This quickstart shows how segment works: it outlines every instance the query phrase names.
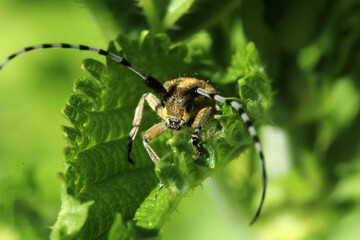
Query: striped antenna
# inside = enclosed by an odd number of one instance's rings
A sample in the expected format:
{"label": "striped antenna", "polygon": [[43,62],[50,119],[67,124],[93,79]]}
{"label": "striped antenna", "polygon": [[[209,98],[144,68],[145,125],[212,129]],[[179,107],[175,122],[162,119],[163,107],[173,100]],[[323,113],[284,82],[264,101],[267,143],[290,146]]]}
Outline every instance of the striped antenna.
{"label": "striped antenna", "polygon": [[265,198],[267,182],[267,179],[265,167],[265,162],[263,153],[259,138],[253,125],[250,120],[248,116],[241,107],[239,103],[235,101],[229,100],[215,93],[210,92],[200,88],[199,87],[196,91],[200,94],[207,97],[228,105],[232,107],[239,112],[240,115],[243,121],[247,126],[248,130],[254,141],[256,150],[260,158],[261,165],[262,171],[262,177],[263,187],[261,200],[257,211],[253,219],[250,223],[251,226],[255,221],[256,221],[260,214],[262,209]]}
{"label": "striped antenna", "polygon": [[124,58],[109,52],[102,49],[97,48],[84,45],[80,45],[63,43],[58,43],[56,44],[41,44],[27,47],[11,55],[2,62],[0,66],[0,70],[11,60],[18,56],[22,54],[33,50],[42,49],[54,48],[71,49],[75,49],[88,51],[92,51],[105,56],[123,65],[141,77],[145,82],[145,84],[161,97],[166,96],[166,91],[162,84],[158,81],[152,77],[146,74],[130,63]]}

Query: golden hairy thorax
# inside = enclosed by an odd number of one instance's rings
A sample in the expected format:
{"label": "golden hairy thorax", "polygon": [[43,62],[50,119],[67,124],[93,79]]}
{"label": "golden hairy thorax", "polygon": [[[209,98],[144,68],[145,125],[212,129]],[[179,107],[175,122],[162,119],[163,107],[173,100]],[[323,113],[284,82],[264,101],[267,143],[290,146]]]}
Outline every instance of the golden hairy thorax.
{"label": "golden hairy thorax", "polygon": [[212,92],[216,92],[216,90],[213,86],[202,80],[194,78],[178,78],[165,83],[164,86],[168,93],[168,95],[164,104],[163,113],[164,117],[167,118],[169,124],[169,128],[172,128],[172,123],[183,128],[187,126],[192,126],[194,122],[195,117],[201,110],[205,108],[212,107],[212,109],[215,109],[215,100],[209,98],[196,93],[196,88],[201,88]]}

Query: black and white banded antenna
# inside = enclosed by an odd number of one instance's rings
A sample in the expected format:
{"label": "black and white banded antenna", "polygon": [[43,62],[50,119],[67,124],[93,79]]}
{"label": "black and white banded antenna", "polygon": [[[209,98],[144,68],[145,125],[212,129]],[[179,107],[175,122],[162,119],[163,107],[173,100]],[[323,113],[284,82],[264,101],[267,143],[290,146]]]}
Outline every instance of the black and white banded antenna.
{"label": "black and white banded antenna", "polygon": [[239,103],[235,101],[229,100],[215,93],[211,92],[208,91],[201,88],[199,88],[195,91],[200,94],[207,97],[215,100],[224,104],[228,105],[232,107],[237,111],[239,112],[241,118],[246,125],[249,132],[254,142],[256,150],[260,158],[261,167],[262,171],[262,180],[263,186],[261,200],[259,206],[255,215],[253,219],[250,223],[251,226],[255,221],[256,221],[260,214],[264,203],[266,192],[267,183],[267,179],[264,156],[260,141],[256,131],[248,116],[242,108]]}
{"label": "black and white banded antenna", "polygon": [[139,69],[130,63],[124,58],[102,49],[84,45],[71,44],[65,43],[57,43],[55,44],[41,44],[27,47],[23,49],[16,52],[8,57],[2,62],[0,66],[0,70],[10,61],[16,57],[22,54],[33,50],[44,49],[54,48],[69,49],[76,49],[86,51],[92,51],[105,56],[123,65],[138,75],[144,80],[146,85],[159,95],[162,98],[166,93],[165,89],[160,82],[143,72]]}

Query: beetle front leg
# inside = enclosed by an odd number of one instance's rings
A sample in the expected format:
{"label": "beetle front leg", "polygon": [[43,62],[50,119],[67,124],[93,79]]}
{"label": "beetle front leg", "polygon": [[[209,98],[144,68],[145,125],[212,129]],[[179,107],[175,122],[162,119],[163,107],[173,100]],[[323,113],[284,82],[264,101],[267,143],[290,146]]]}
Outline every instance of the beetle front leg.
{"label": "beetle front leg", "polygon": [[[153,126],[149,129],[146,132],[143,138],[143,144],[149,155],[151,159],[155,164],[159,162],[160,160],[160,158],[158,156],[150,146],[148,142],[149,141],[157,137],[167,130],[168,129],[165,125],[165,122],[161,122]],[[161,181],[160,182],[159,190],[163,189],[163,185]]]}
{"label": "beetle front leg", "polygon": [[157,137],[167,130],[168,129],[165,125],[165,122],[161,122],[153,126],[149,129],[146,132],[143,138],[143,144],[149,155],[152,160],[155,164],[159,162],[161,160],[150,146],[148,142],[149,141]]}
{"label": "beetle front leg", "polygon": [[163,119],[164,119],[163,113],[163,109],[160,101],[156,96],[151,93],[145,93],[141,98],[135,111],[135,115],[132,123],[133,127],[129,134],[128,155],[128,161],[134,165],[134,161],[130,157],[134,140],[139,129],[142,118],[142,116],[144,105],[145,100],[149,105],[157,114],[159,116]]}

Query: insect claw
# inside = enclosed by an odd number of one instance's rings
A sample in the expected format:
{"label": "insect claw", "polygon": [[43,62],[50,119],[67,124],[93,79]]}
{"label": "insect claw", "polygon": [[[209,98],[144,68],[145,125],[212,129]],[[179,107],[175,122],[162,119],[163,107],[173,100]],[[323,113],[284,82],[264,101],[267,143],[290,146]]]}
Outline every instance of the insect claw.
{"label": "insect claw", "polygon": [[[160,180],[160,183],[158,191],[159,192],[163,187],[164,186]],[[155,198],[156,200],[157,196],[158,192],[157,194],[156,192]]]}
{"label": "insect claw", "polygon": [[128,158],[129,163],[134,164],[136,163],[130,158],[130,157],[129,155]]}
{"label": "insect claw", "polygon": [[196,153],[194,154],[199,155],[200,153],[200,149],[202,144],[198,144],[196,147]]}
{"label": "insect claw", "polygon": [[130,155],[132,150],[133,140],[132,142],[132,138],[130,135],[130,141],[128,145],[128,159],[129,163],[134,164],[136,163],[131,159]]}

